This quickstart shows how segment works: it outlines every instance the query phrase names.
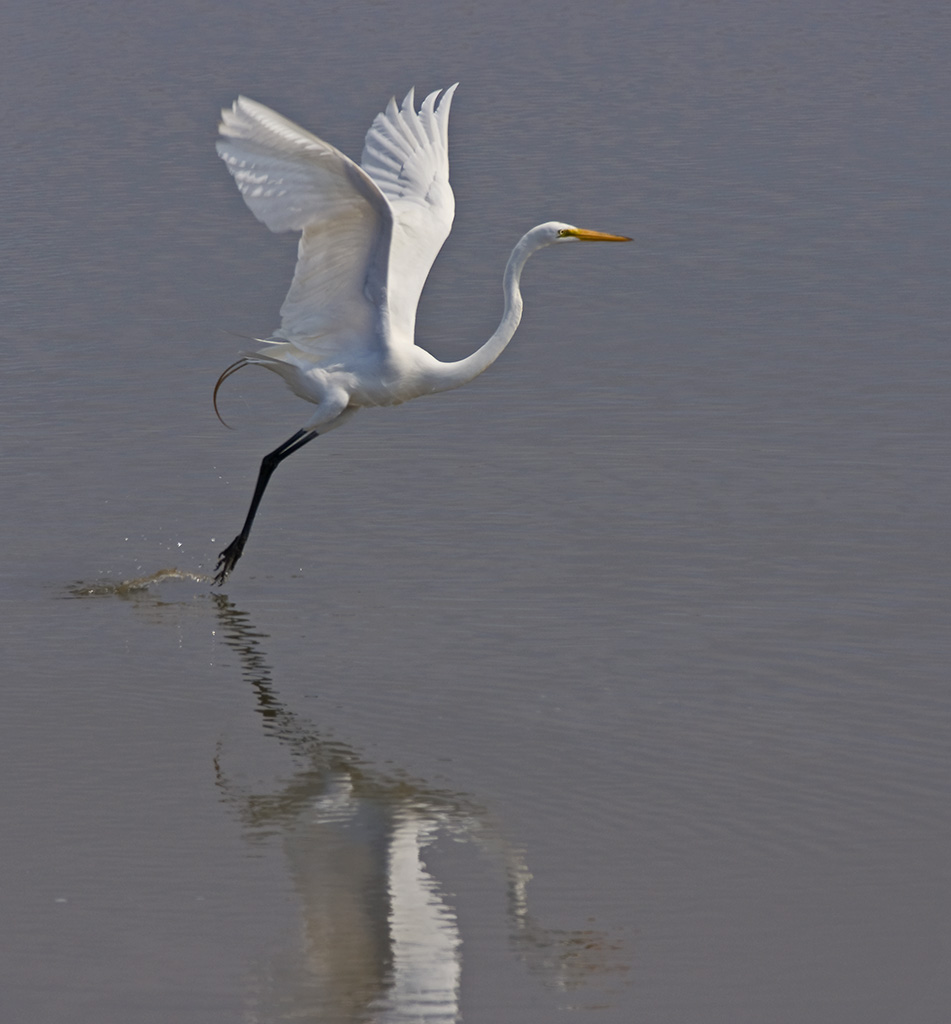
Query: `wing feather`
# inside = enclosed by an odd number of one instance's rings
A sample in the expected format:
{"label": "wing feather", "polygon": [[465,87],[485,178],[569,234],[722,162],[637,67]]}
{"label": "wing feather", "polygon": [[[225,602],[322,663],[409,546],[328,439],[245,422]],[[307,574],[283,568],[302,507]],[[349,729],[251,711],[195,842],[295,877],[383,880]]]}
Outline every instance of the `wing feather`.
{"label": "wing feather", "polygon": [[360,167],[337,149],[265,106],[242,96],[223,112],[217,149],[252,213],[273,231],[301,231],[294,278],[281,309],[281,326],[273,336],[330,359],[374,346],[412,345],[417,305],[431,266],[450,231],[454,214],[454,197],[449,183],[448,121],[455,84],[444,91],[437,105],[438,90],[428,95],[417,112],[413,88],[399,106],[393,98],[368,130]]}
{"label": "wing feather", "polygon": [[381,342],[380,309],[385,300],[387,267],[393,218],[387,199],[366,173],[341,152],[265,106],[240,96],[229,110],[223,110],[217,151],[225,162],[251,212],[273,231],[301,230],[297,264],[291,287],[281,308],[282,326],[273,336],[328,356]]}
{"label": "wing feather", "polygon": [[412,342],[416,310],[423,287],[433,263],[450,231],[454,215],[454,197],[449,183],[448,124],[451,101],[457,84],[444,91],[437,105],[438,90],[428,95],[416,112],[414,89],[410,90],[399,107],[392,98],[384,111],[376,117],[366,137],[360,164],[388,200],[394,219],[391,244],[388,303],[395,336]]}

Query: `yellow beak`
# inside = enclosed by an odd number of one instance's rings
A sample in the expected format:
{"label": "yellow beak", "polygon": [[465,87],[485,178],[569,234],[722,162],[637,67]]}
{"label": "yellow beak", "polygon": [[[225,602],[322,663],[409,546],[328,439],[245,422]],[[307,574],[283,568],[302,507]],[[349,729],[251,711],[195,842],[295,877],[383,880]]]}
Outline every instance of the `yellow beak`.
{"label": "yellow beak", "polygon": [[615,235],[601,232],[583,229],[574,229],[566,233],[582,241],[622,242],[631,241],[632,239],[626,236]]}

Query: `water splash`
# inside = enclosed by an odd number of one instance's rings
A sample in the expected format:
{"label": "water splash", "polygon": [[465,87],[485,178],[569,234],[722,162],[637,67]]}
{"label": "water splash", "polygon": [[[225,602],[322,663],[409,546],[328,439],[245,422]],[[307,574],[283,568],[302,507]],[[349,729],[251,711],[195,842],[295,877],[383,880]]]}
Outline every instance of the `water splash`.
{"label": "water splash", "polygon": [[113,580],[105,578],[90,582],[77,581],[68,588],[70,595],[74,597],[92,597],[113,596],[126,597],[138,595],[161,583],[170,580],[184,581],[211,585],[214,577],[170,567],[161,569],[149,575],[126,580]]}

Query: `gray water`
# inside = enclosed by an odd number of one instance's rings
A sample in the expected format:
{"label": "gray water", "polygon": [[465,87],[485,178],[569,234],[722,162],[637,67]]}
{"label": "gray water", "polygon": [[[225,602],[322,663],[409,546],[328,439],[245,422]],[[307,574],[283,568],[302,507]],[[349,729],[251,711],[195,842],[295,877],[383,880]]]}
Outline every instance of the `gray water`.
{"label": "gray water", "polygon": [[[40,3],[7,5],[0,41],[4,146],[2,259],[3,651],[0,1019],[44,1024],[249,1021],[764,1024],[946,1024],[951,1012],[951,768],[949,487],[951,8],[921,2],[393,4]],[[243,559],[222,593],[202,581],[242,521],[259,459],[310,415],[271,375],[245,371],[222,389],[223,429],[210,408],[214,379],[248,342],[273,330],[295,258],[292,237],[271,235],[248,213],[213,149],[217,111],[242,92],[272,106],[357,157],[369,122],[390,95],[460,83],[450,130],[457,222],[422,298],[419,340],[443,359],[466,355],[495,328],[502,263],[520,233],[547,218],[635,236],[633,246],[568,247],[539,254],[525,272],[526,319],[504,358],[465,391],[371,412],[291,458],[276,474]]]}

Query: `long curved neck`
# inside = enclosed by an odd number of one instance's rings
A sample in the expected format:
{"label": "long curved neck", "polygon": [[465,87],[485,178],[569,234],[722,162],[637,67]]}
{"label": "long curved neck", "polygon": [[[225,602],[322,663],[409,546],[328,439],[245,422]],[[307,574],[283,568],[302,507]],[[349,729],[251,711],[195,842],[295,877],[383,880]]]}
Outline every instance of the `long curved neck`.
{"label": "long curved neck", "polygon": [[471,355],[459,361],[437,364],[434,392],[449,390],[464,385],[485,371],[500,355],[512,339],[521,319],[523,303],[519,285],[521,275],[528,258],[543,245],[529,232],[517,243],[508,260],[503,277],[504,312],[497,329],[487,341]]}

